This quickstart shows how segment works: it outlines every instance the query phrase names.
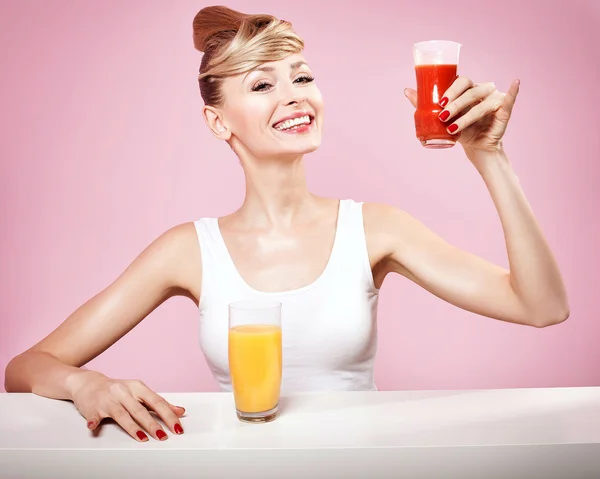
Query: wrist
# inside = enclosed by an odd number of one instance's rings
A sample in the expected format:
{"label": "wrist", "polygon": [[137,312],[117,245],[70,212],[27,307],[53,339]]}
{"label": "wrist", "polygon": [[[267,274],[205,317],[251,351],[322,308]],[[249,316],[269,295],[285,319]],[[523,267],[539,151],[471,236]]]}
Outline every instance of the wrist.
{"label": "wrist", "polygon": [[68,373],[65,379],[65,389],[69,400],[73,400],[83,385],[89,380],[91,376],[98,376],[100,377],[105,376],[98,372],[79,368],[75,368],[70,372]]}
{"label": "wrist", "polygon": [[465,152],[467,156],[484,180],[503,171],[511,170],[511,166],[502,144],[499,144],[496,148],[483,150],[479,149],[473,149],[465,148]]}

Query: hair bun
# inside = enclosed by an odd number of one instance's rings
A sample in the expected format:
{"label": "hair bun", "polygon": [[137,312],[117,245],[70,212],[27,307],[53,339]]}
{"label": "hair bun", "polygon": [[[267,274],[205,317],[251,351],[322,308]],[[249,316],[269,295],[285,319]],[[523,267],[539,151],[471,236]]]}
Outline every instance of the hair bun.
{"label": "hair bun", "polygon": [[234,36],[240,28],[244,19],[250,16],[224,6],[209,6],[200,10],[193,19],[193,38],[195,48],[201,52],[205,52],[210,47],[211,39],[216,35],[221,37],[224,33],[230,38]]}
{"label": "hair bun", "polygon": [[291,23],[268,14],[247,14],[222,6],[210,6],[202,9],[195,15],[193,22],[193,39],[195,48],[203,53],[198,74],[199,89],[206,105],[220,105],[223,101],[221,87],[223,78],[243,74],[266,62],[281,60],[288,55],[302,52],[305,42],[293,31]]}

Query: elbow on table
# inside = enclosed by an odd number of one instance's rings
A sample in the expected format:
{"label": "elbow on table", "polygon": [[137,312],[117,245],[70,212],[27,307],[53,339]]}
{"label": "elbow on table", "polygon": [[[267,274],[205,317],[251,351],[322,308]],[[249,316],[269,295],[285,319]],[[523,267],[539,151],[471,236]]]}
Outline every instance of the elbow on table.
{"label": "elbow on table", "polygon": [[5,369],[4,388],[7,393],[17,392],[21,392],[14,386],[14,381],[12,380],[13,370],[12,372],[13,366],[13,362],[15,358],[12,358],[7,365]]}
{"label": "elbow on table", "polygon": [[22,368],[22,359],[26,353],[22,353],[10,359],[5,369],[4,388],[7,393],[14,393],[31,392],[31,388],[27,387],[26,381],[23,380],[21,372]]}

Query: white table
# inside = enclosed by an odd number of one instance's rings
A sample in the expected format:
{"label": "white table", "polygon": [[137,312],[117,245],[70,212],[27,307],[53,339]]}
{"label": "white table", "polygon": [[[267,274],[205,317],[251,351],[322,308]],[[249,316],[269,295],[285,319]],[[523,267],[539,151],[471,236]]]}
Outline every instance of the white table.
{"label": "white table", "polygon": [[0,394],[0,477],[57,479],[78,478],[238,478],[242,479],[393,478],[561,479],[600,478],[600,388],[517,389],[456,391],[345,392],[301,394],[283,398],[281,417],[269,424],[247,424],[239,422],[235,415],[232,395],[228,393],[165,393],[165,398],[188,409],[182,421],[186,433],[180,436],[170,434],[168,441],[135,442],[115,424],[105,424],[97,437],[86,429],[85,421],[70,402],[52,400],[29,394]]}

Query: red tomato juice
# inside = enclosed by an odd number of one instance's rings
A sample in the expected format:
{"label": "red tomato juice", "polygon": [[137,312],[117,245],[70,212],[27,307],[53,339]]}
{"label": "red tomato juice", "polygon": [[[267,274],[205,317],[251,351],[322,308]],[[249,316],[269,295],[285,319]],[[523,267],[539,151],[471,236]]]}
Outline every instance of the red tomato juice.
{"label": "red tomato juice", "polygon": [[453,121],[443,122],[437,117],[443,109],[439,104],[443,94],[452,84],[457,77],[457,64],[434,64],[430,65],[416,65],[416,75],[418,98],[417,108],[414,115],[416,131],[416,136],[424,146],[435,148],[449,148],[460,138],[460,133],[452,135],[448,133],[446,129]]}

